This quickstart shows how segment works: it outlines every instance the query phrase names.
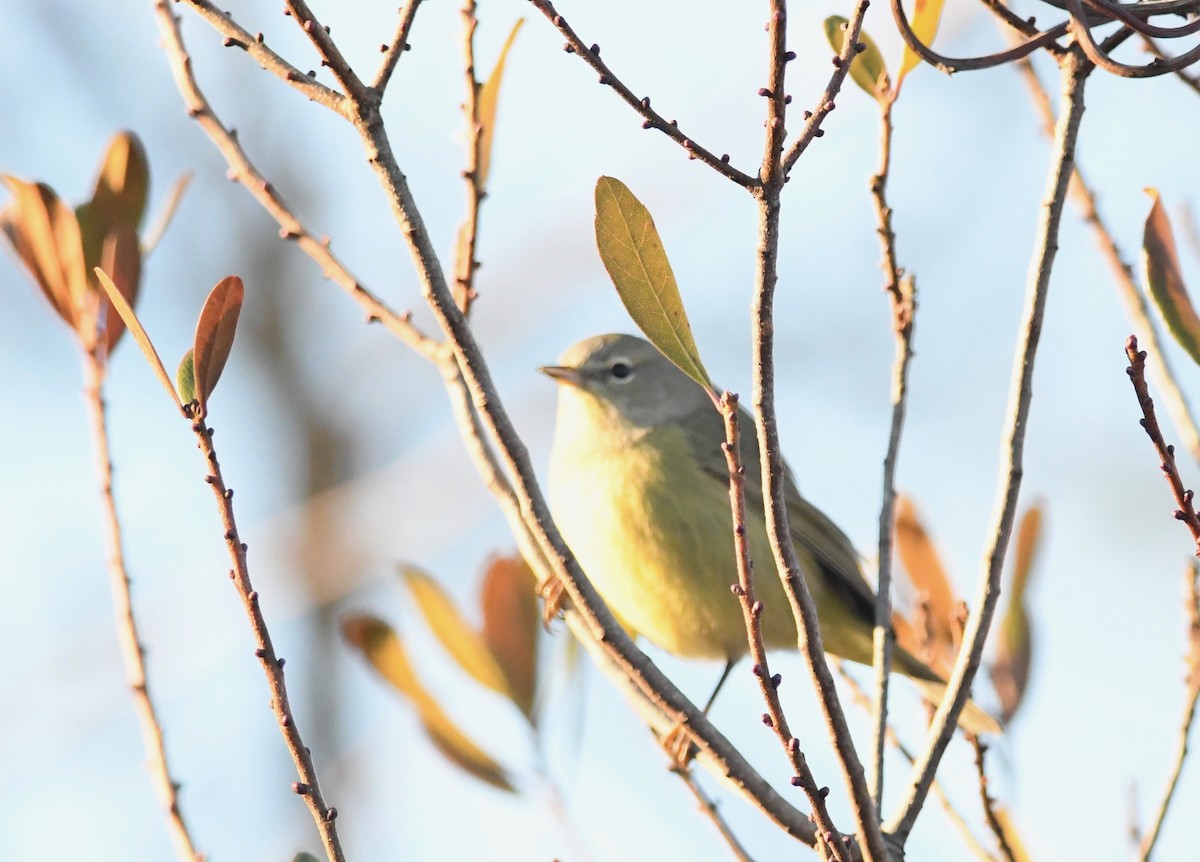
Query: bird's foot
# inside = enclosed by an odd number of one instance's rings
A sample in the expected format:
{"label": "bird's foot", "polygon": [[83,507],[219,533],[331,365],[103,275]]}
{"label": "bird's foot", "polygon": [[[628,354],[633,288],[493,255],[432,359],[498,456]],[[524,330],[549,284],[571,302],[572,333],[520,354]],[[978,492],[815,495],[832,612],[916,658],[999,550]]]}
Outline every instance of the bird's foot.
{"label": "bird's foot", "polygon": [[684,722],[678,722],[661,738],[660,743],[674,765],[673,769],[686,770],[698,751],[692,740],[692,735]]}

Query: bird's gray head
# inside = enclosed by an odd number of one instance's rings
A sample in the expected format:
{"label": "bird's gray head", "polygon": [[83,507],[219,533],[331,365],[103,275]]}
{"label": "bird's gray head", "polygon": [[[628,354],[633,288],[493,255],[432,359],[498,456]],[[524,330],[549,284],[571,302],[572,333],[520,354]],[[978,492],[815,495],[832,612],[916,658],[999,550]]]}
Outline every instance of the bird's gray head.
{"label": "bird's gray head", "polygon": [[590,338],[573,345],[560,357],[558,365],[541,367],[541,371],[560,383],[591,396],[611,408],[625,421],[639,428],[651,428],[691,416],[698,411],[712,412],[712,405],[704,390],[666,358],[650,343],[638,337],[622,334],[609,334]]}

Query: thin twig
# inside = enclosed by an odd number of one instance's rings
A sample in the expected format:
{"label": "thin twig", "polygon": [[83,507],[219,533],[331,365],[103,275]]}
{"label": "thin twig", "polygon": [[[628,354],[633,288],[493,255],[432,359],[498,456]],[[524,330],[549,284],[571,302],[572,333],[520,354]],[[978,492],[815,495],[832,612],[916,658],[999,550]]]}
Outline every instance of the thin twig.
{"label": "thin twig", "polygon": [[126,679],[133,697],[148,761],[147,766],[159,800],[165,811],[168,829],[178,859],[198,862],[204,858],[197,849],[183,817],[178,798],[179,784],[172,778],[168,764],[163,731],[150,691],[145,664],[145,655],[132,602],[129,576],[126,568],[121,529],[117,514],[113,488],[112,468],[103,387],[104,369],[95,352],[85,353],[85,397],[89,410],[95,442],[95,453],[108,546],[108,568],[116,618],[116,629],[124,663]]}
{"label": "thin twig", "polygon": [[897,260],[895,235],[892,225],[892,211],[887,201],[886,188],[890,167],[893,98],[889,96],[881,104],[880,166],[870,183],[883,259],[881,265],[885,280],[884,289],[890,300],[895,353],[893,362],[891,395],[892,415],[882,477],[882,497],[879,521],[875,625],[873,634],[874,698],[871,785],[877,808],[882,806],[884,775],[883,757],[887,724],[887,700],[895,636],[891,619],[891,584],[896,491],[895,475],[907,403],[908,373],[911,360],[916,307],[914,279],[903,277]]}
{"label": "thin twig", "polygon": [[1131,364],[1127,369],[1144,417],[1141,423],[1153,443],[1160,459],[1160,467],[1169,484],[1178,508],[1175,513],[1176,519],[1182,521],[1191,533],[1196,549],[1196,554],[1200,557],[1200,519],[1193,505],[1193,492],[1185,488],[1176,464],[1174,446],[1166,443],[1158,422],[1145,377],[1146,352],[1139,350],[1138,339],[1131,334],[1126,343],[1126,352]]}
{"label": "thin twig", "polygon": [[400,9],[397,29],[390,43],[381,47],[384,55],[379,69],[370,86],[382,99],[401,54],[410,49],[408,38],[421,0],[406,0],[405,5]]}
{"label": "thin twig", "polygon": [[986,821],[996,840],[1003,858],[1009,862],[1019,862],[1008,840],[1007,830],[996,813],[994,800],[987,789],[989,783],[986,769],[985,758],[987,747],[976,735],[970,734],[969,740],[973,746],[978,788]]}
{"label": "thin twig", "polygon": [[284,674],[284,659],[276,655],[261,607],[259,593],[252,587],[247,562],[247,545],[243,543],[238,532],[232,504],[233,491],[226,486],[212,441],[213,432],[202,419],[195,419],[191,424],[207,466],[206,482],[213,490],[233,566],[229,573],[249,619],[256,646],[255,653],[265,673],[271,694],[271,706],[300,780],[292,783],[292,791],[303,798],[314,820],[329,862],[344,862],[345,858],[336,830],[337,809],[325,805],[313,759],[302,739],[289,703]]}
{"label": "thin twig", "polygon": [[[1108,226],[1099,213],[1096,197],[1077,165],[1073,170],[1069,191],[1085,223],[1089,226],[1113,276],[1134,328],[1140,333],[1150,355],[1151,371],[1165,398],[1169,414],[1187,449],[1194,459],[1200,462],[1200,429],[1166,355],[1160,345],[1158,330],[1143,293],[1139,288],[1133,269],[1126,261]],[[1050,100],[1031,63],[1026,60],[1017,63],[1017,70],[1025,83],[1048,137],[1052,137],[1056,118]]]}
{"label": "thin twig", "polygon": [[708,795],[700,785],[692,771],[685,766],[676,766],[672,771],[678,776],[696,799],[699,809],[713,824],[722,838],[728,846],[733,857],[741,862],[753,862],[752,858],[733,832],[731,827],[719,810],[718,803]]}
{"label": "thin twig", "polygon": [[934,716],[922,754],[915,767],[897,814],[888,821],[888,831],[905,841],[919,813],[942,756],[952,738],[958,718],[967,700],[1000,595],[1002,567],[1013,528],[1023,470],[1023,451],[1032,395],[1032,380],[1063,209],[1084,107],[1084,84],[1092,67],[1076,47],[1066,53],[1061,66],[1064,108],[1060,116],[1031,269],[1019,343],[1015,355],[1006,428],[1004,456],[997,489],[997,505],[991,539],[984,557],[976,594],[963,634],[963,643],[948,682],[947,692]]}
{"label": "thin twig", "polygon": [[[780,197],[786,178],[783,153],[786,113],[785,70],[789,55],[785,43],[787,13],[785,0],[771,0],[768,27],[769,46],[766,131],[759,187],[755,190],[759,215],[755,291],[752,305],[753,371],[753,401],[757,418],[757,436],[761,459],[761,474],[767,530],[775,565],[797,624],[799,648],[817,690],[824,717],[849,792],[851,808],[864,856],[873,862],[884,862],[888,859],[875,806],[842,709],[835,683],[825,658],[816,609],[790,535],[785,486],[786,472],[782,457],[775,406],[774,329],[773,313],[780,237]],[[845,47],[853,45],[858,35],[848,32]]]}
{"label": "thin twig", "polygon": [[734,393],[726,392],[721,396],[719,405],[725,428],[725,441],[722,445],[729,475],[729,493],[738,581],[733,590],[742,610],[754,674],[769,712],[763,714],[763,722],[774,731],[786,753],[793,771],[792,785],[801,787],[813,808],[813,817],[827,844],[838,860],[846,859],[846,847],[824,803],[830,788],[819,786],[808,765],[797,738],[792,734],[778,694],[780,676],[771,674],[761,627],[762,603],[756,599],[746,523],[745,488],[745,471],[740,454],[741,450],[738,399]]}
{"label": "thin twig", "polygon": [[[1200,96],[1200,77],[1189,74],[1182,69],[1176,69],[1175,74],[1180,81]],[[1166,60],[1170,57],[1150,38],[1145,36],[1144,41],[1147,51],[1160,60]]]}
{"label": "thin twig", "polygon": [[[310,99],[344,116],[346,97],[341,93],[315,81],[311,75],[305,74],[266,46],[261,34],[252,34],[236,23],[230,15],[207,0],[182,0],[224,37],[224,46],[242,48],[267,71],[284,81]],[[156,2],[156,7],[161,6],[161,2]],[[159,14],[169,14],[168,10]]]}
{"label": "thin twig", "polygon": [[[954,806],[936,777],[931,787],[931,794],[936,798],[950,822],[958,830],[964,842],[975,857],[983,862],[996,862],[994,856],[978,839],[962,815]],[[874,710],[873,700],[846,669],[841,659],[833,657],[830,662],[841,677],[855,704],[869,714]],[[900,739],[893,726],[889,724],[886,729],[886,739],[911,766],[915,759],[912,752]]]}
{"label": "thin twig", "polygon": [[1188,672],[1187,684],[1188,690],[1184,714],[1177,736],[1176,748],[1171,770],[1161,801],[1139,846],[1139,859],[1143,862],[1148,862],[1162,828],[1166,815],[1174,796],[1189,749],[1189,737],[1200,700],[1200,570],[1192,560],[1185,571],[1185,599],[1187,606],[1189,648],[1187,660]]}
{"label": "thin twig", "polygon": [[[189,56],[183,43],[178,20],[171,10],[169,0],[156,0],[155,10],[164,39],[164,48],[172,67],[177,86],[183,96],[188,113],[211,139],[227,162],[231,179],[242,184],[279,225],[281,238],[292,241],[319,266],[324,276],[333,281],[363,307],[369,320],[381,322],[388,330],[423,356],[432,357],[437,345],[411,323],[410,315],[397,313],[356,279],[332,252],[327,238],[318,239],[306,228],[282,199],[274,187],[252,164],[234,133],[223,125],[195,80]],[[221,16],[221,20],[235,26],[228,18]],[[185,0],[192,6],[194,0]]]}
{"label": "thin twig", "polygon": [[594,44],[589,47],[574,31],[549,0],[529,0],[553,24],[566,39],[565,51],[575,53],[597,73],[601,84],[611,86],[615,92],[643,118],[643,128],[659,130],[684,148],[688,153],[689,158],[699,160],[737,184],[749,189],[757,185],[755,178],[730,165],[728,155],[718,156],[679,130],[675,120],[668,121],[652,108],[649,97],[639,98],[600,58],[600,47]]}
{"label": "thin twig", "polygon": [[835,100],[848,73],[854,57],[859,53],[861,43],[858,41],[869,0],[858,0],[847,22],[841,50],[833,59],[834,69],[823,93],[813,110],[804,112],[804,125],[782,160],[782,170],[785,176],[789,173],[796,162],[813,140],[824,135],[821,123],[836,106]]}
{"label": "thin twig", "polygon": [[304,0],[285,0],[286,14],[290,15],[305,33],[322,58],[321,65],[330,69],[334,76],[342,86],[347,97],[359,100],[372,99],[378,103],[378,94],[367,86],[356,74],[332,37],[330,28],[320,22]]}
{"label": "thin twig", "polygon": [[463,174],[467,189],[467,207],[463,223],[459,227],[454,263],[454,292],[459,308],[467,315],[475,298],[474,276],[478,266],[476,254],[480,207],[484,194],[479,175],[483,129],[479,115],[478,99],[480,87],[475,71],[474,38],[477,27],[476,0],[464,0],[462,8],[465,96],[462,108],[466,123],[467,161]]}

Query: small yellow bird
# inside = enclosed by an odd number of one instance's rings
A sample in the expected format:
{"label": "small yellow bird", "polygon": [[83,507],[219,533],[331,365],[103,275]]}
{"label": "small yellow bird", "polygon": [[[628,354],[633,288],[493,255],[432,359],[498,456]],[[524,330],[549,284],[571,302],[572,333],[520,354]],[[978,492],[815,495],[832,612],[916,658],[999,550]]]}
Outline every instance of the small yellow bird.
{"label": "small yellow bird", "polygon": [[[736,660],[749,651],[741,610],[729,587],[736,579],[722,419],[705,391],[644,339],[614,333],[587,339],[566,350],[557,364],[539,369],[561,384],[548,494],[553,515],[568,545],[609,606],[626,628],[679,657]],[[824,514],[801,496],[789,470],[785,482],[791,535],[818,612],[825,650],[834,655],[870,665],[873,656],[874,594],[860,570],[859,559],[846,535]],[[767,648],[797,648],[797,632],[792,612],[773,568],[759,483],[759,451],[754,433],[742,435],[742,457],[746,472],[747,528],[752,559],[757,562],[754,590],[765,606],[760,623]],[[945,690],[944,681],[915,656],[897,646],[893,669],[912,678],[928,699],[937,704]],[[999,732],[997,721],[972,702],[963,712],[959,725],[972,732]],[[742,410],[742,428],[752,429],[752,419]]]}

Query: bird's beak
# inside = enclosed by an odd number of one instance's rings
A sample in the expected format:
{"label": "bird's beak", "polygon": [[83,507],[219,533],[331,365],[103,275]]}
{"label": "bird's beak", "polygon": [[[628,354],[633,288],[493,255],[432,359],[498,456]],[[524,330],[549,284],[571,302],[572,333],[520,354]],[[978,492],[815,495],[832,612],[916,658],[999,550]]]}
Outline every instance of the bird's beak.
{"label": "bird's beak", "polygon": [[582,387],[584,382],[584,377],[581,370],[573,367],[552,365],[548,366],[542,366],[537,369],[557,382],[577,387]]}

